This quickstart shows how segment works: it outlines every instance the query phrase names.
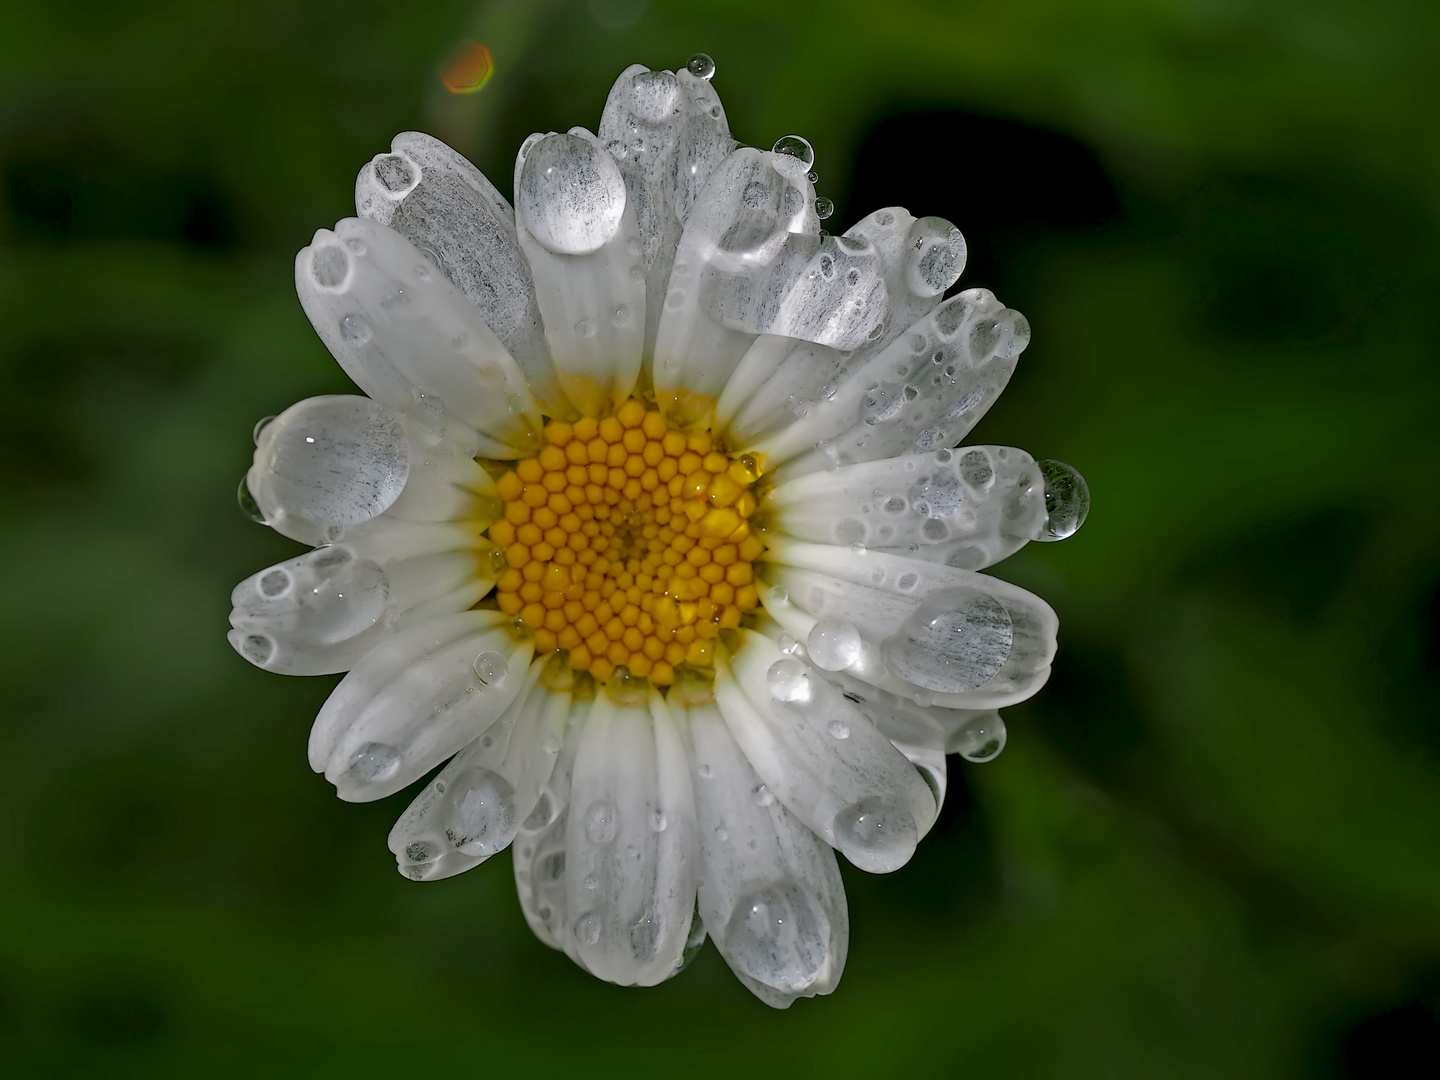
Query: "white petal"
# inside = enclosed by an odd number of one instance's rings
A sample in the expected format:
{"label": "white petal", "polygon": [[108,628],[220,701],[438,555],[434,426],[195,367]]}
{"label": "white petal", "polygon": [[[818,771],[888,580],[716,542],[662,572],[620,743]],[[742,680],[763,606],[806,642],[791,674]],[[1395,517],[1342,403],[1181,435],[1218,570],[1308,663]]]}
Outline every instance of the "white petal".
{"label": "white petal", "polygon": [[772,488],[764,503],[777,529],[799,539],[847,546],[855,543],[903,552],[913,557],[973,570],[998,563],[1042,532],[1046,520],[1044,480],[1037,465],[1025,451],[999,446],[978,446],[891,458],[807,474]]}
{"label": "white petal", "polygon": [[767,1004],[784,1009],[798,998],[830,993],[839,983],[848,950],[848,914],[843,886],[833,851],[791,813],[758,778],[730,733],[716,705],[691,706],[688,719],[701,865],[697,908],[720,953],[740,980]]}
{"label": "white petal", "polygon": [[447,419],[453,417],[496,444],[484,447],[488,456],[518,456],[539,445],[540,414],[525,385],[524,376],[474,306],[400,233],[376,222],[349,217],[338,223],[334,232],[321,229],[296,258],[296,289],[315,330],[347,373],[369,395],[438,433],[445,432]]}
{"label": "white petal", "polygon": [[752,631],[741,631],[742,646],[733,658],[733,668],[718,661],[714,695],[731,733],[762,780],[795,816],[860,868],[872,872],[891,872],[908,862],[918,840],[934,819],[936,808],[931,792],[910,764],[841,693],[805,662],[785,654],[768,638]]}
{"label": "white petal", "polygon": [[[309,753],[312,769],[323,771],[345,801],[372,801],[397,791],[483,733],[520,691],[533,650],[533,638],[513,635],[511,618],[494,611],[466,611],[411,627],[382,642],[338,684],[320,711],[311,732]],[[490,652],[500,655],[488,681],[476,674],[477,659]]]}
{"label": "white petal", "polygon": [[548,344],[565,393],[579,412],[593,417],[622,402],[633,391],[640,369],[645,320],[645,276],[640,239],[618,165],[586,132],[532,136],[523,146],[517,161],[517,222],[520,244],[531,266]]}
{"label": "white petal", "polygon": [[572,943],[579,962],[596,976],[622,985],[654,985],[677,973],[682,963],[695,905],[695,833],[693,797],[685,752],[663,697],[652,688],[647,704],[617,705],[607,692],[601,692],[586,722],[576,760],[566,838],[566,890]]}
{"label": "white petal", "polygon": [[760,339],[741,362],[725,388],[716,411],[717,424],[727,428],[732,441],[743,448],[783,428],[833,394],[846,378],[899,334],[936,307],[945,288],[957,278],[964,261],[964,244],[958,230],[941,218],[928,218],[917,221],[901,207],[880,210],[855,224],[845,235],[852,243],[869,245],[874,251],[885,286],[878,310],[869,313],[875,320],[864,341],[852,350],[786,339]]}
{"label": "white petal", "polygon": [[[900,696],[867,683],[845,671],[834,671],[826,675],[884,734],[899,746],[929,748],[945,753],[961,753],[968,757],[977,749],[973,733],[977,730],[993,732],[1004,729],[996,710],[963,710],[919,705],[911,698]],[[973,760],[989,760],[997,751]]]}
{"label": "white petal", "polygon": [[511,205],[475,166],[453,149],[428,134],[404,131],[392,140],[390,153],[378,155],[360,171],[356,183],[356,214],[394,228],[426,255],[469,299],[521,370],[532,392],[550,415],[557,415],[567,407],[546,347],[529,266],[520,250]]}
{"label": "white petal", "polygon": [[593,698],[586,697],[573,700],[562,747],[555,765],[535,807],[524,821],[513,845],[513,866],[519,901],[528,924],[541,942],[559,951],[569,942],[566,896],[566,852],[565,843],[573,770],[581,732],[593,704]]}
{"label": "white petal", "polygon": [[709,82],[683,70],[678,74],[632,65],[616,80],[607,100],[598,133],[602,145],[615,159],[625,180],[629,206],[635,216],[646,274],[646,311],[645,354],[653,353],[656,333],[684,217],[711,171],[734,146],[718,97]]}
{"label": "white petal", "polygon": [[775,474],[778,481],[827,467],[956,445],[1001,393],[1030,337],[1029,325],[1018,312],[1004,308],[986,289],[973,289],[947,300],[856,370],[848,374],[832,396],[816,403],[807,414],[775,435],[760,439],[751,449],[785,465]]}
{"label": "white petal", "polygon": [[919,696],[942,707],[981,710],[1008,706],[1031,696],[1046,682],[1056,647],[1057,618],[1046,602],[1022,589],[987,575],[881,552],[806,543],[776,536],[770,539],[764,576],[771,589],[760,591],[766,610],[802,642],[813,628],[794,616],[794,608],[816,619],[846,620],[857,628],[864,642],[860,656],[845,669],[867,682],[902,696]]}
{"label": "white petal", "polygon": [[[482,522],[486,528],[504,509],[493,481],[475,459],[477,451],[473,442],[458,443],[453,434],[437,439],[413,418],[406,418],[405,424],[410,446],[410,472],[404,490],[389,511],[394,518],[419,522],[468,520]],[[492,451],[498,447],[487,447],[483,452]]]}
{"label": "white petal", "polygon": [[402,520],[386,514],[360,525],[343,530],[343,542],[354,550],[357,556],[369,558],[381,563],[423,555],[491,547],[481,527],[470,521],[421,523]]}
{"label": "white petal", "polygon": [[657,334],[653,377],[660,406],[676,423],[705,423],[715,401],[757,333],[768,332],[769,323],[740,317],[741,312],[765,311],[767,320],[776,318],[778,303],[760,303],[761,296],[784,298],[789,286],[820,247],[819,222],[813,210],[813,190],[798,159],[743,147],[730,154],[712,173],[685,222]]}
{"label": "white petal", "polygon": [[[229,640],[242,656],[261,667],[283,674],[304,675],[326,674],[347,670],[379,642],[406,624],[403,617],[419,605],[432,604],[482,580],[479,552],[453,552],[402,561],[383,567],[372,559],[358,557],[347,545],[327,546],[263,570],[242,581],[232,592]],[[457,611],[471,605],[456,598]],[[494,584],[493,576],[485,581],[485,591]]]}
{"label": "white petal", "polygon": [[556,667],[550,658],[533,660],[523,688],[504,713],[485,733],[459,752],[421,792],[394,825],[387,841],[402,874],[415,880],[437,880],[469,870],[510,845],[524,820],[534,811],[553,770],[560,751],[571,704],[570,688],[550,689],[544,680],[546,666]]}
{"label": "white petal", "polygon": [[374,519],[396,503],[406,486],[411,469],[410,444],[397,417],[380,404],[359,396],[331,395],[302,400],[288,408],[260,431],[246,484],[269,525],[282,534],[315,545],[337,539],[344,529]]}

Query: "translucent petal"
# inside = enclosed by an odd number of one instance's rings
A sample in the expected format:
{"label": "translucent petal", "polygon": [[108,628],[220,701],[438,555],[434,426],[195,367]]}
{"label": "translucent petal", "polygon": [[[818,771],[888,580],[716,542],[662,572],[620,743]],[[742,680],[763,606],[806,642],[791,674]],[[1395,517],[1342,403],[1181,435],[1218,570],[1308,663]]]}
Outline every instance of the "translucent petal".
{"label": "translucent petal", "polygon": [[[738,365],[717,405],[717,423],[727,427],[734,443],[744,447],[806,415],[815,405],[833,395],[844,379],[940,302],[940,294],[958,275],[963,262],[963,240],[951,224],[938,218],[914,219],[904,208],[893,207],[874,212],[844,234],[850,243],[869,245],[875,254],[886,289],[877,319],[863,342],[848,350],[787,339],[760,338]],[[930,275],[954,273],[940,290],[934,292],[911,271],[921,257]],[[951,256],[948,260],[935,258],[936,245]]]}
{"label": "translucent petal", "polygon": [[776,529],[800,539],[847,546],[855,543],[907,553],[914,557],[974,571],[999,562],[1044,531],[1046,518],[1043,477],[1035,461],[1022,450],[998,446],[977,446],[883,459],[800,476],[773,488],[763,502]]}
{"label": "translucent petal", "polygon": [[333,540],[346,528],[376,518],[398,501],[411,473],[410,446],[400,421],[384,406],[359,396],[331,395],[302,400],[283,412],[260,431],[246,483],[268,525],[287,536],[313,545]]}
{"label": "translucent petal", "polygon": [[[511,618],[495,611],[469,611],[437,618],[402,631],[382,642],[338,684],[318,714],[310,735],[309,754],[311,767],[325,774],[345,801],[372,801],[397,791],[480,735],[501,715],[521,689],[533,650],[533,638],[514,634]],[[503,673],[484,681],[475,670],[475,657],[492,651],[504,658]]]}
{"label": "translucent petal", "polygon": [[[480,552],[451,552],[403,560],[384,568],[372,559],[358,557],[346,544],[324,547],[260,571],[243,581],[232,591],[229,640],[239,653],[256,665],[281,674],[304,675],[327,674],[347,670],[383,639],[407,624],[404,617],[414,607],[452,597],[458,611],[474,603],[472,586],[482,578]],[[484,582],[485,592],[494,584],[493,576]]]}
{"label": "translucent petal", "polygon": [[847,377],[830,397],[817,403],[806,415],[775,435],[760,440],[752,449],[783,465],[776,479],[786,479],[822,468],[953,446],[974,426],[1004,388],[1030,336],[1028,324],[1020,313],[1002,307],[987,290],[974,288],[947,300]]}
{"label": "translucent petal", "polygon": [[633,65],[620,75],[610,92],[599,127],[599,141],[615,159],[625,180],[629,205],[636,219],[646,277],[646,311],[645,354],[651,354],[684,217],[713,168],[734,147],[719,99],[709,82],[684,70],[677,74]]}
{"label": "translucent petal", "polygon": [[[777,318],[791,279],[802,272],[820,249],[819,222],[813,209],[814,190],[796,159],[743,147],[727,156],[710,176],[685,221],[657,333],[653,378],[659,403],[673,421],[684,425],[704,423],[735,367],[757,335],[770,329],[755,313],[763,310],[767,319]],[[823,323],[829,314],[818,309],[801,313],[790,306],[787,315]]]}
{"label": "translucent petal", "polygon": [[570,685],[553,688],[546,684],[546,669],[549,665],[553,682],[556,666],[550,659],[533,660],[523,688],[500,718],[486,732],[460,751],[418,795],[392,828],[387,842],[403,875],[416,880],[437,880],[471,869],[509,845],[525,820],[534,812],[559,756],[571,704]]}
{"label": "translucent petal", "polygon": [[715,704],[689,708],[688,720],[701,866],[697,908],[723,958],[750,991],[775,1008],[787,1008],[795,999],[830,993],[839,983],[848,950],[848,914],[843,886],[833,851],[789,812],[751,768]]}
{"label": "translucent petal", "polygon": [[528,262],[520,252],[512,206],[474,165],[452,148],[429,135],[404,131],[392,140],[390,153],[376,156],[358,174],[355,193],[357,214],[395,229],[413,243],[469,299],[523,373],[532,392],[550,415],[566,406],[545,341]]}
{"label": "translucent petal", "polygon": [[910,764],[838,690],[809,665],[783,653],[771,639],[752,631],[741,631],[742,644],[729,667],[717,663],[715,699],[734,738],[759,777],[796,817],[860,868],[872,872],[890,872],[902,866],[913,853],[916,842],[934,819],[936,808],[932,793]]}
{"label": "translucent petal", "polygon": [[410,472],[404,491],[389,510],[392,517],[421,522],[465,520],[483,521],[486,526],[503,512],[503,504],[493,481],[475,459],[475,442],[462,434],[458,440],[453,433],[460,425],[447,424],[447,435],[436,439],[431,431],[412,417],[403,419],[411,447]]}
{"label": "translucent petal", "polygon": [[640,369],[645,320],[645,275],[640,238],[617,163],[585,132],[530,137],[517,158],[517,223],[521,247],[531,265],[547,341],[564,391],[577,410],[586,415],[597,416],[625,399],[634,388]]}
{"label": "translucent petal", "polygon": [[676,974],[682,964],[695,906],[695,808],[686,754],[663,697],[652,687],[647,701],[618,705],[607,691],[600,693],[586,721],[576,759],[566,837],[566,897],[571,942],[579,962],[595,976],[623,985],[654,985]]}
{"label": "translucent petal", "polygon": [[345,529],[343,540],[359,557],[369,558],[381,563],[423,555],[464,550],[493,550],[481,527],[472,522],[410,522],[385,514],[361,525]]}
{"label": "translucent petal", "polygon": [[488,456],[518,456],[539,445],[540,413],[525,384],[525,377],[472,303],[404,236],[379,222],[351,218],[340,221],[333,232],[321,229],[296,258],[297,293],[315,329],[342,367],[368,395],[440,434],[446,433],[451,416],[490,441],[477,448]]}
{"label": "translucent petal", "polygon": [[513,865],[519,901],[527,922],[539,940],[550,947],[559,950],[572,943],[568,930],[566,898],[566,837],[573,770],[581,734],[594,699],[586,696],[573,701],[563,743],[555,765],[536,805],[522,823],[513,845]]}
{"label": "translucent petal", "polygon": [[860,547],[846,548],[773,537],[764,558],[770,560],[762,575],[769,588],[760,590],[766,611],[802,642],[818,618],[846,619],[857,627],[864,641],[859,659],[845,670],[874,686],[943,707],[982,710],[1008,706],[1031,696],[1046,682],[1055,650],[1058,619],[1043,599],[991,576]]}

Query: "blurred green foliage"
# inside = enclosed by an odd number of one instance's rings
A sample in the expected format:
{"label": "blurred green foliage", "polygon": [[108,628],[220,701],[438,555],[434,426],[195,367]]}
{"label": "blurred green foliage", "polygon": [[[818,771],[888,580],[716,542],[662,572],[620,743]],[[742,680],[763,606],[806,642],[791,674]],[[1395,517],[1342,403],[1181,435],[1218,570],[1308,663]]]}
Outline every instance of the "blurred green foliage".
{"label": "blurred green foliage", "polygon": [[[0,557],[10,567],[0,657],[0,1047],[9,1075],[373,1074],[400,1068],[651,1074],[1166,1076],[1408,1076],[1405,1054],[1440,1054],[1440,513],[1427,479],[1436,451],[1440,9],[1425,0],[904,0],[464,3],[52,2],[0,6],[0,431],[5,459]],[[303,759],[307,726],[334,679],[281,679],[249,668],[223,641],[231,584],[294,547],[240,518],[233,501],[254,421],[302,396],[348,388],[294,301],[290,260],[314,230],[350,213],[353,174],[399,130],[420,126],[456,143],[508,191],[513,151],[527,132],[596,124],[609,82],[630,62],[672,68],[699,48],[712,53],[734,133],[762,147],[790,130],[810,137],[838,231],[882,201],[952,217],[972,241],[970,274],[1030,317],[1036,335],[1008,392],[975,434],[1079,466],[1095,494],[1091,521],[1073,541],[1028,548],[996,571],[1046,596],[1063,621],[1055,677],[1039,698],[1009,712],[1010,748],[992,765],[953,768],[946,816],[906,870],[885,879],[847,872],[854,933],[841,990],[778,1015],[751,1000],[709,948],[683,976],[653,991],[597,984],[531,938],[514,899],[508,855],[460,879],[420,887],[398,877],[382,841],[404,798],[343,806]],[[480,95],[448,98],[435,72],[463,38],[490,43],[498,72]]]}

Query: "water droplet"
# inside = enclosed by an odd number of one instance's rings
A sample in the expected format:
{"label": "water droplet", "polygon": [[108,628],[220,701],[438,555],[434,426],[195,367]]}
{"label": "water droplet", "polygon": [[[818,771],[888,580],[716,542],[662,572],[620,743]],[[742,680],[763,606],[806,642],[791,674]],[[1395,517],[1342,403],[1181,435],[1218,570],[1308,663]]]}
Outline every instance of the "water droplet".
{"label": "water droplet", "polygon": [[369,342],[374,333],[369,324],[362,316],[355,314],[348,314],[341,318],[339,325],[341,337],[347,344],[357,347]]}
{"label": "water droplet", "polygon": [[766,785],[760,784],[753,790],[752,795],[757,806],[765,807],[773,805],[775,801],[775,796]]}
{"label": "water droplet", "polygon": [[[823,196],[816,198],[814,205],[816,216],[821,220],[826,220],[833,215],[835,208],[833,201]],[[858,272],[852,270],[851,273],[855,276],[855,280],[858,281]],[[853,280],[851,284],[856,283]]]}
{"label": "water droplet", "polygon": [[508,670],[508,663],[503,654],[492,650],[488,650],[477,655],[473,662],[473,667],[482,685],[488,685],[504,680]]}
{"label": "water droplet", "polygon": [[649,825],[652,831],[658,833],[665,831],[668,825],[666,815],[661,811],[657,809],[650,814]]}
{"label": "water droplet", "polygon": [[611,801],[601,799],[592,803],[586,812],[585,823],[585,834],[592,843],[601,846],[611,843],[615,838],[618,827],[616,807]]}
{"label": "water droplet", "polygon": [[242,477],[237,490],[237,503],[242,513],[252,521],[262,524],[267,524],[267,518],[258,505],[250,491],[246,478]]}
{"label": "water droplet", "polygon": [[911,812],[878,795],[864,797],[837,813],[833,825],[837,844],[849,860],[862,869],[872,872],[890,872],[904,865],[914,852],[918,839],[916,824]]}
{"label": "water droplet", "polygon": [[812,185],[818,182],[819,178],[818,172],[812,171],[807,174],[807,179]]}
{"label": "water droplet", "polygon": [[414,266],[414,274],[420,281],[425,282],[430,280],[431,276],[431,272],[429,268],[422,264]]}
{"label": "water droplet", "polygon": [[962,693],[980,687],[994,678],[1010,655],[1014,634],[1008,609],[986,593],[972,588],[960,587],[932,593],[913,616],[882,646],[883,659],[892,672],[913,685],[941,693]]}
{"label": "water droplet", "polygon": [[771,152],[796,158],[808,169],[814,163],[815,157],[811,144],[805,139],[798,135],[791,134],[783,136],[775,142]]}
{"label": "water droplet", "polygon": [[367,253],[367,247],[361,239],[352,237],[345,241],[347,247],[355,254],[362,257]]}
{"label": "water droplet", "polygon": [[709,55],[702,52],[694,54],[687,62],[686,69],[694,76],[708,81],[713,78],[716,70],[716,63]]}
{"label": "water droplet", "polygon": [[697,770],[698,775],[704,779],[711,779],[714,775],[714,768],[708,763],[702,763]]}
{"label": "water droplet", "polygon": [[560,254],[585,254],[598,250],[619,232],[626,205],[625,181],[614,158],[602,148],[573,134],[549,134],[534,143],[521,164],[515,192],[516,219],[547,249]]}
{"label": "water droplet", "polygon": [[715,828],[714,832],[717,840],[723,843],[729,840],[729,832],[722,823]]}
{"label": "water droplet", "polygon": [[974,718],[963,725],[951,740],[954,750],[969,762],[980,763],[992,760],[1003,750],[1007,739],[1006,727],[998,713],[987,713]]}
{"label": "water droplet", "polygon": [[574,924],[574,937],[579,944],[586,947],[594,946],[599,940],[601,929],[601,922],[599,916],[595,913],[591,912],[581,915]]}
{"label": "water droplet", "polygon": [[258,446],[260,441],[263,430],[273,421],[276,419],[276,415],[269,415],[262,418],[256,422],[252,430],[252,440],[253,444]]}
{"label": "water droplet", "polygon": [[737,969],[756,981],[785,993],[798,993],[811,986],[825,969],[829,958],[830,924],[822,906],[805,886],[790,880],[782,880],[746,896],[737,903],[727,923],[724,941],[728,958]]}
{"label": "water droplet", "polygon": [[632,257],[639,256],[641,249],[641,244],[639,238],[631,236],[627,239],[625,244],[627,253]]}
{"label": "water droplet", "polygon": [[503,777],[488,769],[474,768],[464,772],[453,781],[447,801],[446,820],[447,834],[459,850],[468,855],[488,857],[503,849],[513,838],[516,828],[515,792],[513,786]]}
{"label": "water droplet", "polygon": [[966,245],[959,229],[947,220],[935,216],[918,219],[911,227],[906,248],[905,274],[908,287],[917,295],[925,298],[938,296],[957,280],[964,268],[967,255]]}
{"label": "water droplet", "polygon": [[599,881],[598,876],[592,873],[587,875],[582,882],[583,887],[588,891],[593,891],[598,887]]}
{"label": "water droplet", "polygon": [[776,604],[787,604],[789,599],[788,592],[783,586],[776,585],[769,589],[767,595],[769,602]]}
{"label": "water droplet", "polygon": [[864,544],[857,542],[852,544],[850,549],[852,554],[858,556],[863,556],[868,552]]}
{"label": "water droplet", "polygon": [[348,772],[354,779],[363,783],[381,782],[395,775],[401,764],[401,756],[398,751],[391,747],[380,743],[369,743],[362,747],[352,759]]}
{"label": "water droplet", "polygon": [[1077,471],[1063,462],[1047,459],[1036,462],[1044,481],[1044,493],[1047,515],[1043,531],[1037,539],[1048,541],[1065,539],[1079,530],[1088,515],[1090,496],[1087,483]]}
{"label": "water droplet", "polygon": [[775,699],[784,702],[807,703],[813,699],[814,692],[808,667],[802,662],[793,658],[786,658],[773,663],[767,673],[767,687]]}
{"label": "water droplet", "polygon": [[594,335],[596,331],[595,323],[591,320],[587,318],[582,318],[575,323],[574,329],[577,336],[584,338],[588,338]]}
{"label": "water droplet", "polygon": [[806,645],[811,661],[822,670],[839,671],[849,667],[860,658],[862,647],[861,637],[855,626],[846,620],[834,618],[822,618],[815,623],[807,638]]}
{"label": "water droplet", "polygon": [[341,286],[347,277],[349,269],[349,257],[344,248],[337,244],[326,243],[311,249],[311,274],[314,281],[320,287],[333,290]]}
{"label": "water droplet", "polygon": [[613,325],[618,328],[624,327],[629,325],[631,321],[631,312],[628,306],[623,304],[616,307],[613,313],[612,320]]}

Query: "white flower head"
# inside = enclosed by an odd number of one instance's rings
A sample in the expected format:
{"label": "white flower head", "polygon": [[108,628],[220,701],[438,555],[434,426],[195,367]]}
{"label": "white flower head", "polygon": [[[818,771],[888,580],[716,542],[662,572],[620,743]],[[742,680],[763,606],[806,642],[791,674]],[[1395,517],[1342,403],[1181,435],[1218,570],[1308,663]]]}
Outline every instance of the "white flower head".
{"label": "white flower head", "polygon": [[516,160],[514,209],[464,157],[429,136],[408,131],[359,172],[355,216],[319,233],[295,260],[298,295],[318,334],[365,395],[308,398],[261,427],[242,493],[256,517],[314,550],[249,577],[234,590],[230,641],[253,664],[288,675],[347,672],[314,721],[309,761],[350,802],[385,798],[446,763],[401,815],[388,840],[404,875],[429,881],[466,871],[511,845],[520,904],[537,936],[601,979],[652,985],[675,975],[708,935],[745,986],[774,1007],[835,989],[845,963],[849,920],[835,852],[868,872],[898,870],[934,822],[946,790],[946,752],[988,761],[1006,739],[997,710],[1035,694],[1049,674],[1058,620],[1042,599],[981,572],[1031,540],[1061,539],[1081,526],[1089,495],[1075,471],[1006,446],[957,446],[1003,389],[1030,335],[1026,320],[981,288],[944,298],[965,265],[965,241],[951,223],[886,207],[836,237],[821,231],[809,143],[789,135],[768,152],[735,144],[712,84],[713,61],[699,55],[677,73],[629,67],[610,92],[597,136],[583,129],[530,136]]}

